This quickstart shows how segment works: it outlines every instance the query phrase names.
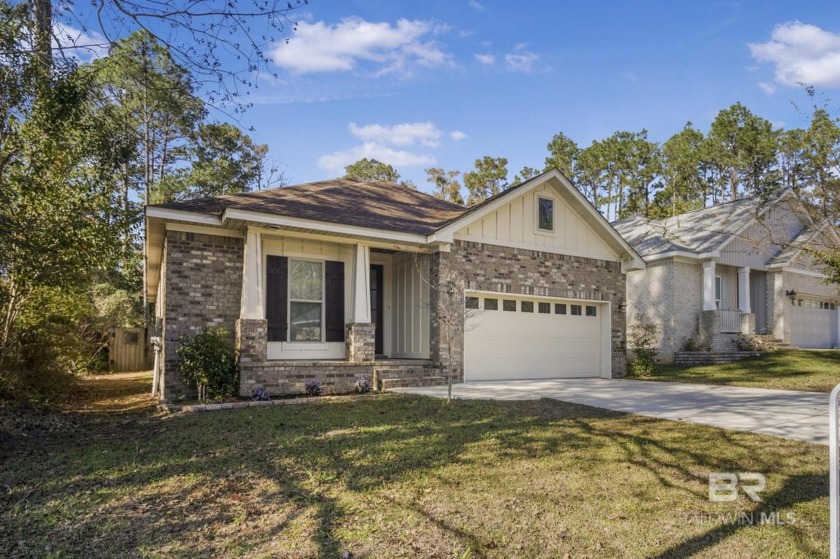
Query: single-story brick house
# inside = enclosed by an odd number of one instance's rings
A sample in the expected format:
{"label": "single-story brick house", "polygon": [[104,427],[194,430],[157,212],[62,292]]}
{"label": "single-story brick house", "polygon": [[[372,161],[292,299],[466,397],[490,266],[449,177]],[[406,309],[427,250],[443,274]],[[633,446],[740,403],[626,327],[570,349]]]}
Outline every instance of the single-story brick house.
{"label": "single-story brick house", "polygon": [[640,315],[660,326],[659,339],[660,358],[667,363],[685,347],[690,338],[700,339],[707,349],[720,352],[734,349],[733,340],[738,333],[771,335],[781,342],[804,348],[832,348],[838,345],[838,286],[826,283],[826,276],[808,248],[817,250],[836,249],[840,244],[835,230],[827,223],[815,223],[794,191],[786,190],[768,202],[756,198],[742,199],[662,220],[633,217],[615,222],[614,226],[648,263],[646,269],[628,273],[628,319],[632,325]]}
{"label": "single-story brick house", "polygon": [[625,299],[626,271],[644,268],[644,261],[559,171],[549,171],[471,208],[449,203],[404,186],[346,178],[241,194],[147,206],[146,211],[146,297],[154,304],[160,347],[160,396],[164,401],[190,396],[178,372],[176,348],[180,340],[210,325],[227,326],[234,338],[241,370],[241,394],[248,396],[258,385],[276,394],[301,392],[305,381],[315,377],[335,392],[350,389],[356,377],[374,375],[398,384],[440,382],[448,345],[430,311],[436,303],[435,282],[448,269],[463,274],[466,290],[465,305],[481,309],[475,325],[453,343],[458,364],[452,369],[458,380],[579,376],[608,377],[624,373]]}

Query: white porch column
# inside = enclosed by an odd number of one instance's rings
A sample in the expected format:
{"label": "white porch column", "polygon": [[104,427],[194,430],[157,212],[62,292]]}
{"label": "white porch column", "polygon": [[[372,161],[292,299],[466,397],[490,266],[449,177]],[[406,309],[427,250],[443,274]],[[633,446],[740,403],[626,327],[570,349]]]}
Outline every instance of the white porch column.
{"label": "white porch column", "polygon": [[712,260],[703,262],[703,311],[717,310],[715,292],[715,274],[716,266],[715,261]]}
{"label": "white porch column", "polygon": [[751,314],[751,309],[750,300],[751,296],[750,291],[750,267],[740,267],[738,270],[738,309],[743,313]]}
{"label": "white porch column", "polygon": [[354,247],[353,270],[353,290],[352,311],[350,319],[350,323],[371,323],[370,286],[370,250],[368,245],[358,244]]}
{"label": "white porch column", "polygon": [[261,237],[258,233],[248,229],[244,251],[244,260],[242,286],[240,319],[265,319],[264,298],[264,278],[262,258]]}

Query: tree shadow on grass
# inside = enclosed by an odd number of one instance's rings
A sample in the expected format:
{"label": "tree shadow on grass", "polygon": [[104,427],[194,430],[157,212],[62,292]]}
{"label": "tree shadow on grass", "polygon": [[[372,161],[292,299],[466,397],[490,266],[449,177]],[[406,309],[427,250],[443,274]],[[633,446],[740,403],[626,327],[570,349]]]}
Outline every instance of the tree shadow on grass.
{"label": "tree shadow on grass", "polygon": [[[374,396],[350,401],[172,416],[125,428],[112,424],[123,437],[81,442],[44,452],[31,448],[29,456],[7,459],[0,482],[13,488],[0,496],[0,512],[8,521],[0,524],[0,554],[12,556],[42,551],[45,538],[55,552],[109,556],[152,554],[183,556],[270,552],[278,556],[338,557],[347,549],[346,521],[354,515],[346,503],[368,498],[387,485],[451,466],[476,466],[482,459],[477,447],[507,461],[576,454],[586,456],[597,467],[599,448],[620,448],[624,462],[651,471],[662,487],[677,487],[698,498],[686,479],[699,483],[696,464],[714,471],[743,471],[728,456],[693,450],[689,436],[680,436],[678,426],[666,440],[656,436],[657,419],[635,418],[621,413],[547,400],[524,402],[459,401],[452,405],[434,399],[404,396]],[[435,549],[434,556],[451,556],[452,546],[472,549],[475,557],[482,557],[483,535],[418,508],[415,512],[454,542],[446,554]],[[737,448],[739,440],[726,432],[705,428],[711,440]],[[686,541],[684,549],[701,549]],[[365,551],[353,550],[357,558]]]}

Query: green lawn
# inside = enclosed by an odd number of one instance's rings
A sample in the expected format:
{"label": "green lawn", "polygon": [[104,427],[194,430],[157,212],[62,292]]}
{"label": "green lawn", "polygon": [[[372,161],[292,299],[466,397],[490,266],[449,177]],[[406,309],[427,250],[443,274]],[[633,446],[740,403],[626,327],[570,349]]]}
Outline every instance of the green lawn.
{"label": "green lawn", "polygon": [[729,364],[702,366],[683,368],[672,365],[657,365],[653,375],[648,380],[727,385],[791,390],[829,392],[840,382],[840,350],[783,350]]}
{"label": "green lawn", "polygon": [[[379,395],[295,405],[165,416],[143,406],[146,384],[134,377],[112,382],[118,398],[108,399],[108,383],[100,382],[79,406],[83,411],[41,415],[2,411],[0,421],[0,557],[340,557],[349,550],[353,557],[560,557],[813,557],[828,554],[828,453],[825,447],[714,428],[634,416],[546,400],[528,402],[444,401],[422,397]],[[758,507],[743,496],[731,504],[708,501],[708,472],[758,472],[767,475],[767,489]],[[794,524],[739,525],[706,515],[763,513],[793,514]]]}

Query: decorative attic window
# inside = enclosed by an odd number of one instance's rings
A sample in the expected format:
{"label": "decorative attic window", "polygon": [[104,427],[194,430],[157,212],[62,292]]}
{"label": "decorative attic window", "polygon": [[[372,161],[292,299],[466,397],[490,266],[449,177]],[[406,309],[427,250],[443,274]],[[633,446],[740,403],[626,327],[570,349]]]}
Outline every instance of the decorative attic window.
{"label": "decorative attic window", "polygon": [[541,231],[554,232],[554,199],[538,196],[537,198],[538,220],[538,229]]}

